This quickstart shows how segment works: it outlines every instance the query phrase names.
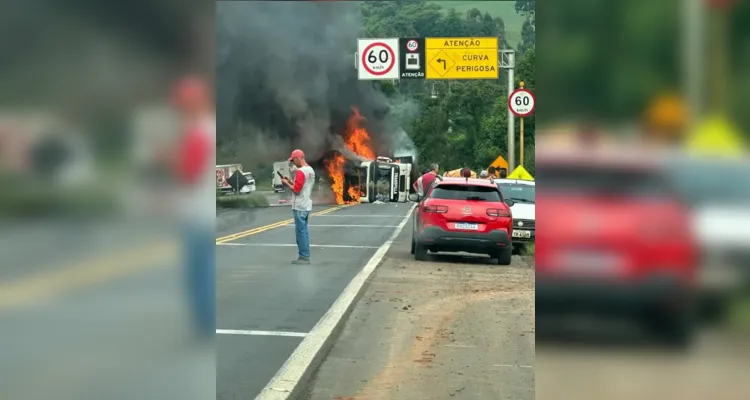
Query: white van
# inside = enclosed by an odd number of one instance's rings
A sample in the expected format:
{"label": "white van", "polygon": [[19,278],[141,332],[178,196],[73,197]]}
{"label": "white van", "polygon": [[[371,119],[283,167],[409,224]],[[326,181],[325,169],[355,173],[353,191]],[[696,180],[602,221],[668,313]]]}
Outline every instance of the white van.
{"label": "white van", "polygon": [[273,189],[275,193],[280,193],[285,191],[285,187],[282,183],[277,171],[283,176],[288,178],[293,181],[295,177],[291,175],[291,167],[292,163],[289,161],[279,161],[273,163],[274,172],[272,173],[272,177]]}
{"label": "white van", "polygon": [[513,219],[513,235],[512,239],[514,248],[519,250],[527,244],[533,244],[535,241],[535,182],[526,180],[514,179],[494,179],[495,182],[503,195],[504,199],[511,199],[515,202],[511,208]]}

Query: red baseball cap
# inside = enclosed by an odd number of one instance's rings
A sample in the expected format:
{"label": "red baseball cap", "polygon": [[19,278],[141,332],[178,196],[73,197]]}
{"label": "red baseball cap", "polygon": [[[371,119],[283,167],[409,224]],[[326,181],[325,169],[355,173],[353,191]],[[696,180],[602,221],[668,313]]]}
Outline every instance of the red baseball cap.
{"label": "red baseball cap", "polygon": [[299,149],[294,149],[296,150],[293,150],[289,158],[289,161],[291,161],[295,158],[304,158],[304,153],[303,151]]}

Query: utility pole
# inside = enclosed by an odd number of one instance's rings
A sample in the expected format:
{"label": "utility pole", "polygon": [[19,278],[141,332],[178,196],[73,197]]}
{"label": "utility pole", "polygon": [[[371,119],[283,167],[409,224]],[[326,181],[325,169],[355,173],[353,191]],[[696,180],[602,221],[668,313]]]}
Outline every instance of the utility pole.
{"label": "utility pole", "polygon": [[[508,99],[515,89],[514,77],[515,63],[515,51],[512,49],[503,49],[499,51],[499,67],[508,71]],[[508,144],[508,152],[507,156],[508,168],[508,174],[515,169],[515,115],[508,109],[508,134],[507,138]]]}
{"label": "utility pole", "polygon": [[686,105],[686,126],[689,130],[704,111],[704,101],[706,97],[704,93],[705,83],[704,78],[706,65],[704,56],[706,49],[704,38],[706,33],[705,25],[705,15],[707,11],[704,0],[684,0],[682,10],[682,45],[683,87],[685,91]]}
{"label": "utility pole", "polygon": [[730,79],[729,61],[730,57],[729,52],[729,9],[733,4],[734,0],[725,0],[717,1],[715,0],[710,2],[712,5],[710,12],[711,20],[712,39],[711,44],[712,54],[709,56],[713,63],[710,73],[711,78],[711,88],[713,89],[711,106],[711,112],[728,112],[729,104],[729,85]]}

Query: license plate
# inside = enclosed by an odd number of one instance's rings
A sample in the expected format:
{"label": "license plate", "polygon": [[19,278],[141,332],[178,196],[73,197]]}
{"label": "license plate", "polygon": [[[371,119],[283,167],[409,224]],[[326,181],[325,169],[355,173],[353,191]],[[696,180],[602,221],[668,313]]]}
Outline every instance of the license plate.
{"label": "license plate", "polygon": [[478,224],[474,223],[455,223],[454,225],[455,229],[460,230],[478,230]]}
{"label": "license plate", "polygon": [[512,233],[512,237],[517,238],[530,238],[531,236],[531,231],[521,230],[513,230]]}

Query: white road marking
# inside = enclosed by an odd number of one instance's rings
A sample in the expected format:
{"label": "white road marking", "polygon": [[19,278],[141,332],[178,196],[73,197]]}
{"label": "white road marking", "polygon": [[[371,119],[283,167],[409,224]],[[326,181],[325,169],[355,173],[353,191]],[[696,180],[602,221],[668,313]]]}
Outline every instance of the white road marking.
{"label": "white road marking", "polygon": [[[395,228],[399,225],[361,225],[353,224],[347,225],[343,225],[313,224],[309,224],[308,227],[329,227],[352,228]],[[281,226],[289,227],[293,227],[295,224],[287,224]]]}
{"label": "white road marking", "polygon": [[413,211],[415,204],[410,209],[388,240],[380,247],[362,269],[351,281],[331,307],[302,341],[274,377],[255,399],[258,400],[284,400],[288,399],[297,385],[312,366],[313,362],[319,355],[337,327],[343,322],[343,318],[351,308],[358,295],[371,275],[381,262],[389,249],[407,223]]}
{"label": "white road marking", "polygon": [[[216,246],[251,246],[260,247],[264,246],[277,247],[297,247],[297,244],[289,244],[267,243],[217,243]],[[311,244],[310,247],[323,248],[335,248],[358,249],[376,249],[380,246],[363,246],[341,245],[319,245]]]}
{"label": "white road marking", "polygon": [[521,368],[534,368],[534,367],[530,365],[526,365],[508,364],[496,364],[492,366],[495,367],[502,367]]}
{"label": "white road marking", "polygon": [[343,214],[327,214],[325,215],[315,216],[316,218],[323,217],[340,217],[363,218],[403,218],[403,215],[399,214],[377,215],[355,215],[347,214],[349,215]]}
{"label": "white road marking", "polygon": [[295,332],[273,331],[247,330],[239,330],[217,329],[215,334],[238,335],[263,336],[272,336],[295,337],[304,337],[308,335],[305,333]]}

